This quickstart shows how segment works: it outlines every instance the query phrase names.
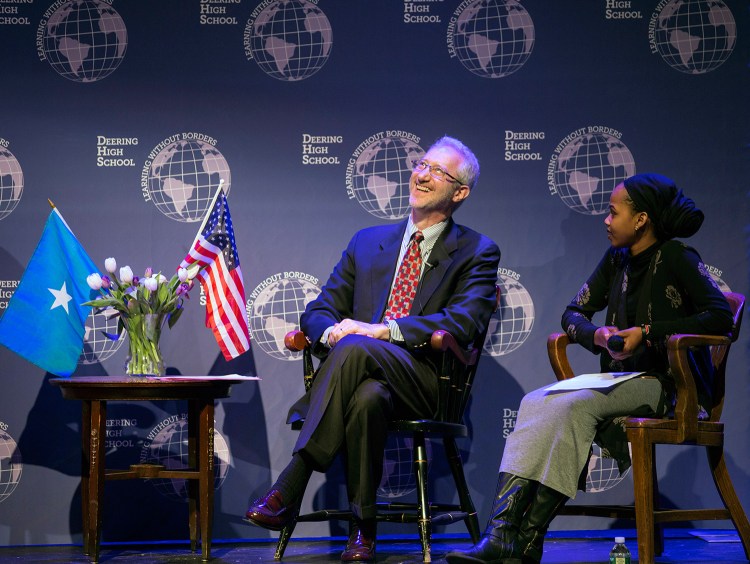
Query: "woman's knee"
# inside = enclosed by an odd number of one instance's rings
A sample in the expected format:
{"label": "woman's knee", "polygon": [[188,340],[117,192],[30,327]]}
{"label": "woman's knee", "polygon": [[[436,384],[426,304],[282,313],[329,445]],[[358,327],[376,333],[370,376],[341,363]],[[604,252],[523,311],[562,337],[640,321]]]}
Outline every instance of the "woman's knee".
{"label": "woman's knee", "polygon": [[519,407],[519,420],[528,414],[535,418],[545,413],[555,417],[563,425],[563,421],[578,420],[590,415],[591,409],[592,394],[596,393],[589,390],[581,390],[558,393],[549,393],[542,390],[535,390],[525,395]]}

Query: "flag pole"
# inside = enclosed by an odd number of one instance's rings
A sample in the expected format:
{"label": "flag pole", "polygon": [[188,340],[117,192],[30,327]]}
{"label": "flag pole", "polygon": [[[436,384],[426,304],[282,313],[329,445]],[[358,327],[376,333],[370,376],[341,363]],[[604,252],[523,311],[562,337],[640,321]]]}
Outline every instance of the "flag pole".
{"label": "flag pole", "polygon": [[56,214],[57,217],[61,220],[63,224],[71,233],[71,234],[77,240],[70,227],[65,220],[59,210],[53,202],[47,197],[48,202],[52,209],[52,213]]}
{"label": "flag pole", "polygon": [[198,233],[202,233],[210,216],[210,213],[213,208],[215,203],[218,198],[218,196],[222,190],[224,182],[224,179],[220,179],[219,185],[215,194],[211,201],[211,202],[207,209],[207,213],[205,215],[202,223]]}
{"label": "flag pole", "polygon": [[[204,230],[219,195],[222,191],[224,182],[224,179],[220,179],[219,185],[215,194],[211,201],[198,232],[199,236]],[[200,270],[198,263],[193,263],[187,268],[189,272],[189,276],[191,279],[195,277]]]}

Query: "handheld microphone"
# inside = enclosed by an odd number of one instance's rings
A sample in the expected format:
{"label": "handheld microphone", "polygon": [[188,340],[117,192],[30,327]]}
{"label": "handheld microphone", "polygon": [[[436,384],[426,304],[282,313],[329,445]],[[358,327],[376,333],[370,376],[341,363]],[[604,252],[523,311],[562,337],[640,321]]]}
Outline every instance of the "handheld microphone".
{"label": "handheld microphone", "polygon": [[612,335],[607,342],[607,347],[611,350],[615,352],[621,352],[624,348],[625,343],[623,337],[616,335]]}

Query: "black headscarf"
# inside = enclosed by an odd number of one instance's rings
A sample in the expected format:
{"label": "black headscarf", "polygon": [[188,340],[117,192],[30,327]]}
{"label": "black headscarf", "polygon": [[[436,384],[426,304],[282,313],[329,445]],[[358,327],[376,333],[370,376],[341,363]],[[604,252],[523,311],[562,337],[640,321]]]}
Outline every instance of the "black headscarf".
{"label": "black headscarf", "polygon": [[673,180],[658,174],[646,173],[632,176],[624,181],[624,185],[637,211],[642,211],[647,213],[654,227],[656,238],[663,241],[678,237],[684,238],[694,235],[699,229],[704,219],[704,213],[696,207],[694,201],[683,194],[682,190],[678,189]]}

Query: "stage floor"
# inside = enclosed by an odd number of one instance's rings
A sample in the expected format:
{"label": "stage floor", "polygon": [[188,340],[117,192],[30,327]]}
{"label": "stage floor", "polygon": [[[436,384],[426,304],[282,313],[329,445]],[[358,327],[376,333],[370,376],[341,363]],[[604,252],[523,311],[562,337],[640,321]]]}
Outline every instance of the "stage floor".
{"label": "stage floor", "polygon": [[[678,563],[706,564],[747,562],[742,547],[734,531],[700,530],[679,529],[666,531],[665,554],[655,559],[657,563]],[[569,564],[605,563],[615,535],[623,534],[627,537],[626,543],[633,554],[633,564],[637,561],[635,531],[553,531],[545,543],[544,563]],[[191,553],[187,544],[158,544],[142,545],[102,545],[99,563],[137,562],[141,564],[176,564],[201,562],[200,554]],[[60,546],[14,547],[0,547],[0,562],[67,563],[86,563],[90,560],[81,553],[81,546]],[[272,563],[276,542],[256,541],[213,541],[211,563]],[[331,539],[292,540],[287,548],[283,563],[315,564],[338,563],[345,539]],[[379,539],[376,562],[416,564],[421,561],[421,549],[417,539],[398,537]],[[469,548],[470,544],[466,536],[439,536],[433,540],[433,563],[444,562],[443,557],[449,550]]]}

